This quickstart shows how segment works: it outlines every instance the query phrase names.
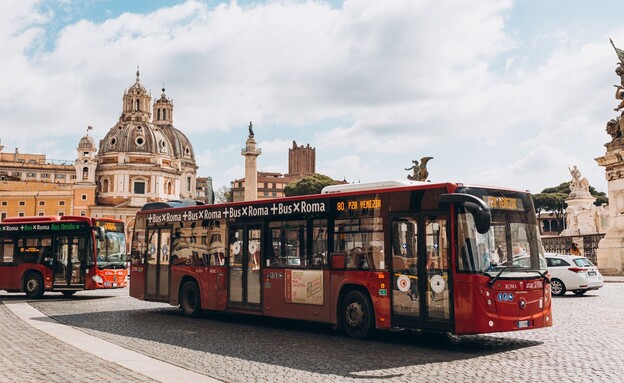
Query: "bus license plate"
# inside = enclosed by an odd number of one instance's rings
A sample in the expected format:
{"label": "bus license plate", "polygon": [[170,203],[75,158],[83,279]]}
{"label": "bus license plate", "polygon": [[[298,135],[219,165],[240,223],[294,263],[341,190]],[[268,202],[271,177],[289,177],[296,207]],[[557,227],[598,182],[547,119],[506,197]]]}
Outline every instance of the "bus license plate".
{"label": "bus license plate", "polygon": [[518,328],[528,328],[529,326],[529,320],[521,320],[523,321],[518,321]]}

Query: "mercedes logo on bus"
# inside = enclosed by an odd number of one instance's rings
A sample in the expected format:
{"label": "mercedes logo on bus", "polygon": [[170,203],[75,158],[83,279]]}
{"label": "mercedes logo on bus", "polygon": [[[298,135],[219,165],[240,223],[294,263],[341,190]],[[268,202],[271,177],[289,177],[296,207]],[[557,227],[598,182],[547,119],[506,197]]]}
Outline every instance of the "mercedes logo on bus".
{"label": "mercedes logo on bus", "polygon": [[520,309],[525,309],[526,305],[526,302],[524,298],[521,298],[519,301],[519,305]]}

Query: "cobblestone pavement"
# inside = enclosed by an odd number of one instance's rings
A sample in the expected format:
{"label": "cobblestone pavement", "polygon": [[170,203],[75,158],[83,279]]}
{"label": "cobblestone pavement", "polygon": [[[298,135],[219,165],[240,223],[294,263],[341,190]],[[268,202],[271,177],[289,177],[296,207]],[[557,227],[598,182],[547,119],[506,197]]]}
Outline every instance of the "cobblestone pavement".
{"label": "cobblestone pavement", "polygon": [[[0,382],[83,382],[87,376],[94,382],[152,382],[152,380],[124,368],[115,363],[107,362],[66,344],[49,335],[35,329],[15,316],[6,306],[0,304],[0,332],[1,336],[0,359]],[[0,294],[0,302],[5,297]]]}
{"label": "cobblestone pavement", "polygon": [[[90,334],[164,361],[225,381],[240,382],[427,382],[440,380],[454,382],[620,382],[624,364],[624,283],[607,283],[603,289],[578,297],[570,295],[554,298],[554,326],[548,329],[463,337],[405,332],[385,333],[373,341],[358,341],[350,339],[326,325],[244,316],[208,314],[196,319],[184,318],[176,308],[167,305],[138,301],[127,296],[127,290],[80,292],[72,300],[46,293],[43,300],[30,302],[32,306],[61,322],[75,326]],[[0,350],[3,365],[12,360],[29,360],[17,344],[33,336],[29,329],[9,327],[2,321],[0,325],[0,333],[3,337],[9,332],[12,351]],[[58,357],[77,372],[79,366],[95,366],[99,374],[101,369],[123,373],[119,368],[104,365],[82,355],[79,363],[72,362],[72,350],[67,350],[67,357]],[[64,346],[44,337],[25,346],[30,349],[42,344],[49,350],[62,350]],[[28,368],[39,372],[48,368],[47,355],[38,366],[35,360]],[[140,381],[141,377],[130,375],[117,381]],[[26,298],[16,295],[8,297],[0,292],[0,300]],[[0,316],[7,315],[0,304]],[[1,382],[6,373],[0,369]]]}

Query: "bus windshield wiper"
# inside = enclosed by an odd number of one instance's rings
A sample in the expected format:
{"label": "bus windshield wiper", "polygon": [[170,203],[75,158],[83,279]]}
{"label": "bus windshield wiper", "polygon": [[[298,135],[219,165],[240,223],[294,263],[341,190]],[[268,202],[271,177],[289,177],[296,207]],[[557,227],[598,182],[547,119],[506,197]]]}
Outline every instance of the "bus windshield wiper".
{"label": "bus windshield wiper", "polygon": [[494,284],[499,278],[504,271],[510,268],[514,268],[516,266],[512,265],[508,265],[510,266],[503,266],[503,267],[497,274],[489,283],[490,286],[493,286]]}

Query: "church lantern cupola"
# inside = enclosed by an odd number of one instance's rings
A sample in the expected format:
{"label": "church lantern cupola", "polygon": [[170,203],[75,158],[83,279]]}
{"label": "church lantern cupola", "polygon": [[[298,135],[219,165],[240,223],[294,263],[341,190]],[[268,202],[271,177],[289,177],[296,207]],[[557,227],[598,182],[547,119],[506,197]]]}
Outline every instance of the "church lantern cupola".
{"label": "church lantern cupola", "polygon": [[155,100],[153,107],[153,121],[155,125],[164,125],[173,126],[173,108],[174,106],[172,101],[166,97],[164,85],[163,86],[161,96],[159,99]]}
{"label": "church lantern cupola", "polygon": [[148,122],[151,116],[150,109],[151,99],[151,95],[140,83],[140,74],[137,68],[135,83],[128,90],[124,92],[123,103],[123,111],[119,121],[135,121]]}

